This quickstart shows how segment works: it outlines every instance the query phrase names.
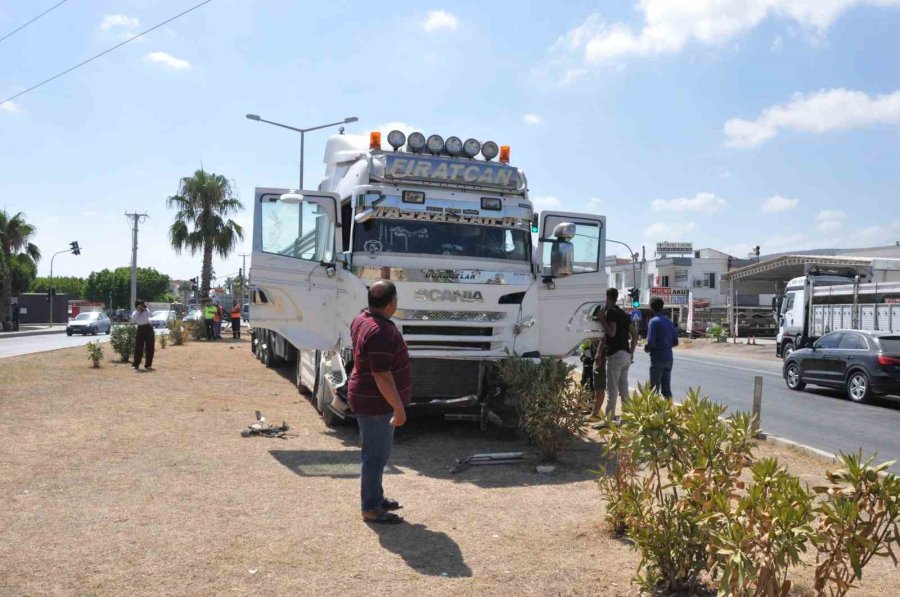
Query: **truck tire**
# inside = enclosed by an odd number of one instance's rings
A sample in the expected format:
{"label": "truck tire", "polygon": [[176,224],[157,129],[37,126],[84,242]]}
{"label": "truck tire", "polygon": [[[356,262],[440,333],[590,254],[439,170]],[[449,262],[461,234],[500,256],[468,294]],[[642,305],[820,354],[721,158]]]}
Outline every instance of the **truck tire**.
{"label": "truck tire", "polygon": [[342,425],[345,420],[331,410],[326,390],[326,385],[324,379],[324,373],[320,366],[317,375],[316,387],[313,391],[316,398],[316,406],[326,426],[332,428]]}
{"label": "truck tire", "polygon": [[804,389],[806,385],[803,381],[800,373],[800,369],[798,364],[795,362],[789,364],[787,367],[785,377],[787,387],[791,390],[800,391]]}
{"label": "truck tire", "polygon": [[851,401],[858,403],[865,403],[869,401],[873,394],[868,376],[863,370],[853,370],[847,378],[847,394]]}
{"label": "truck tire", "polygon": [[795,350],[793,341],[784,341],[782,348],[782,358],[786,361],[790,355]]}

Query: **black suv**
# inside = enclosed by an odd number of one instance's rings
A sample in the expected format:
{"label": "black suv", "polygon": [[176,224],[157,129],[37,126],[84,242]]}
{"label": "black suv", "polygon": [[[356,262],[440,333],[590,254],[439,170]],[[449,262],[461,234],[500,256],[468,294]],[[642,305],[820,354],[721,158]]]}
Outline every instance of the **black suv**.
{"label": "black suv", "polygon": [[883,332],[874,332],[854,330],[838,330],[822,336],[811,347],[794,351],[785,360],[783,373],[788,389],[800,391],[808,384],[846,390],[849,398],[855,402],[867,402],[873,395],[886,394],[900,394],[900,335]]}

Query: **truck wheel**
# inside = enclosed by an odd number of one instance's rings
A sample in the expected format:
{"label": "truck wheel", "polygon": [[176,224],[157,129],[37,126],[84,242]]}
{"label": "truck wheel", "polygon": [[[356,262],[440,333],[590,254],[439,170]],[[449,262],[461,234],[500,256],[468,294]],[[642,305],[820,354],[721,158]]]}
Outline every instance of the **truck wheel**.
{"label": "truck wheel", "polygon": [[873,395],[868,377],[865,372],[857,370],[852,372],[848,378],[847,383],[847,392],[851,401],[858,403],[865,403],[869,401]]}
{"label": "truck wheel", "polygon": [[800,391],[804,389],[806,385],[802,380],[798,363],[792,363],[787,367],[786,374],[786,384],[789,389],[796,391]]}
{"label": "truck wheel", "polygon": [[782,349],[782,358],[786,361],[790,355],[790,354],[794,352],[794,346],[792,342],[784,342]]}

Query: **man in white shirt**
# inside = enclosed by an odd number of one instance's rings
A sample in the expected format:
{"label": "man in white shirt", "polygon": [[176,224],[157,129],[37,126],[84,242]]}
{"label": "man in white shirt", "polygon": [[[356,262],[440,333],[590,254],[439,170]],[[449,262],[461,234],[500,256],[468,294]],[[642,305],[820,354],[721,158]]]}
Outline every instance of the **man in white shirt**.
{"label": "man in white shirt", "polygon": [[149,371],[153,370],[152,364],[155,346],[155,337],[154,330],[150,322],[150,312],[145,302],[139,299],[135,303],[135,310],[131,316],[131,321],[137,324],[135,343],[133,369],[138,372],[142,358],[146,353],[145,369]]}

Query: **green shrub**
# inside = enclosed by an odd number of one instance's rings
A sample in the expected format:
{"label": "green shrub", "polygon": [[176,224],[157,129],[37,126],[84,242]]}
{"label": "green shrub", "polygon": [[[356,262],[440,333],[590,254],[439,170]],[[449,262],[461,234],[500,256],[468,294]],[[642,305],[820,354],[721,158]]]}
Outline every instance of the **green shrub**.
{"label": "green shrub", "polygon": [[813,541],[818,551],[815,578],[815,589],[821,595],[828,586],[831,595],[844,595],[854,586],[853,582],[862,578],[862,568],[875,556],[883,557],[888,556],[897,564],[897,548],[900,542],[900,478],[886,471],[894,462],[887,462],[872,467],[873,458],[863,461],[861,452],[857,454],[841,454],[842,469],[828,473],[829,486],[813,488],[817,493],[824,494],[824,500],[816,509],[820,517]]}
{"label": "green shrub", "polygon": [[[682,405],[674,404],[642,385],[623,406],[622,421],[600,432],[606,437],[606,476],[597,481],[606,500],[607,518],[615,531],[625,530],[642,556],[635,579],[647,592],[691,593],[697,590],[703,570],[719,580],[719,595],[785,596],[791,590],[790,570],[799,564],[810,542],[818,549],[815,586],[818,595],[844,595],[862,575],[862,568],[875,556],[890,556],[896,564],[900,540],[900,479],[886,471],[893,462],[873,466],[859,455],[841,455],[842,469],[827,474],[832,485],[814,489],[825,497],[816,507],[811,493],[775,459],[765,458],[755,462],[752,454],[754,418],[742,412],[723,419],[725,408],[691,391]],[[749,485],[740,480],[747,469],[752,476]]]}
{"label": "green shrub", "polygon": [[128,362],[133,353],[136,335],[136,325],[130,324],[121,324],[113,327],[111,334],[110,342],[115,353],[119,355],[121,362]]}
{"label": "green shrub", "polygon": [[812,534],[811,524],[814,517],[811,494],[773,458],[765,458],[751,466],[753,482],[741,498],[721,492],[713,498],[713,512],[700,524],[708,535],[712,571],[722,573],[719,594],[781,596],[787,595],[791,587],[787,575],[790,568],[798,565]]}
{"label": "green shrub", "polygon": [[165,332],[167,333],[155,334],[155,339],[159,341],[160,348],[163,349],[167,348],[169,338],[168,333],[169,332]]}
{"label": "green shrub", "polygon": [[501,379],[518,402],[521,415],[520,425],[527,436],[538,448],[547,460],[556,460],[560,452],[573,437],[585,435],[584,418],[581,412],[588,404],[588,394],[571,376],[573,367],[558,359],[545,358],[538,361],[514,357],[503,360],[498,366]]}
{"label": "green shrub", "polygon": [[180,346],[186,344],[190,337],[191,331],[190,327],[192,324],[179,319],[168,322],[169,337],[174,346]]}
{"label": "green shrub", "polygon": [[714,338],[718,338],[724,335],[724,330],[723,326],[717,324],[710,327],[709,335]]}
{"label": "green shrub", "polygon": [[95,342],[90,342],[86,344],[88,353],[88,357],[92,362],[93,368],[99,368],[103,355],[102,347],[99,340]]}

